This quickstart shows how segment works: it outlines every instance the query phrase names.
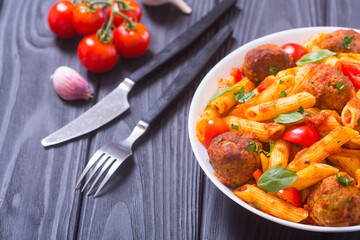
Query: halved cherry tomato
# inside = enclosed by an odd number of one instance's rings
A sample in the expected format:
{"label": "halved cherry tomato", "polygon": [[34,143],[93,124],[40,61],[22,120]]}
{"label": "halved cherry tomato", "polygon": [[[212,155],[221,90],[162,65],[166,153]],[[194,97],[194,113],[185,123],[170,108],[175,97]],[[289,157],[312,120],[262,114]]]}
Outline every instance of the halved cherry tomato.
{"label": "halved cherry tomato", "polygon": [[213,118],[208,121],[204,131],[204,143],[206,147],[207,148],[208,148],[212,140],[219,135],[228,131],[229,131],[229,128],[227,124],[224,119],[220,118]]}
{"label": "halved cherry tomato", "polygon": [[78,46],[78,57],[82,65],[90,71],[98,73],[107,71],[114,67],[117,61],[118,57],[116,46],[112,42],[108,43],[103,43],[98,39],[97,34],[92,34],[82,39]]}
{"label": "halved cherry tomato", "polygon": [[136,23],[135,29],[128,29],[127,24],[123,23],[115,29],[113,33],[114,39],[113,38],[114,43],[118,49],[119,55],[125,58],[135,58],[140,56],[144,54],[148,48],[150,41],[150,34],[147,29],[144,25],[140,23]]}
{"label": "halved cherry tomato", "polygon": [[258,92],[259,93],[263,91],[271,85],[273,84],[274,80],[273,78],[265,78],[258,86],[257,88]]}
{"label": "halved cherry tomato", "polygon": [[294,187],[290,187],[286,188],[277,192],[277,195],[284,200],[294,205],[295,206],[300,208],[301,206],[301,195],[299,191]]}
{"label": "halved cherry tomato", "polygon": [[257,184],[259,178],[261,177],[262,173],[260,169],[257,169],[253,174],[254,177]]}
{"label": "halved cherry tomato", "polygon": [[72,23],[73,9],[74,11],[75,7],[72,2],[68,1],[59,1],[54,4],[51,7],[48,12],[47,18],[48,24],[52,32],[58,36],[64,38],[69,38],[74,37],[77,33]]}
{"label": "halved cherry tomato", "polygon": [[[120,12],[126,16],[132,19],[133,21],[140,22],[142,14],[142,11],[140,6],[136,1],[132,0],[128,1],[124,1],[127,6],[121,9],[122,8],[118,8],[120,3],[113,2],[113,6],[115,10],[116,11]],[[115,14],[113,22],[116,27],[123,23],[124,19],[120,16]],[[107,19],[108,21],[110,18],[111,12],[111,8],[109,7],[108,6],[106,11]]]}
{"label": "halved cherry tomato", "polygon": [[316,129],[312,127],[305,124],[300,124],[295,126],[291,127],[285,131],[282,137],[285,140],[291,142],[308,147],[310,147],[313,143],[318,142],[320,138],[319,134]]}
{"label": "halved cherry tomato", "polygon": [[308,51],[302,46],[298,44],[294,43],[287,43],[280,47],[286,52],[293,58],[294,62],[298,61],[301,57],[308,53]]}
{"label": "halved cherry tomato", "polygon": [[231,71],[230,75],[232,75],[235,79],[235,83],[239,82],[241,79],[241,72],[239,68],[232,68]]}
{"label": "halved cherry tomato", "polygon": [[342,62],[341,65],[341,69],[344,75],[348,77],[352,82],[355,88],[360,88],[360,64],[358,63],[346,62]]}
{"label": "halved cherry tomato", "polygon": [[85,5],[86,4],[81,4],[77,6],[73,12],[72,22],[77,32],[83,35],[87,35],[98,32],[96,31],[101,28],[104,22],[104,14],[101,8],[97,6],[93,8],[95,8],[95,12],[89,11]]}

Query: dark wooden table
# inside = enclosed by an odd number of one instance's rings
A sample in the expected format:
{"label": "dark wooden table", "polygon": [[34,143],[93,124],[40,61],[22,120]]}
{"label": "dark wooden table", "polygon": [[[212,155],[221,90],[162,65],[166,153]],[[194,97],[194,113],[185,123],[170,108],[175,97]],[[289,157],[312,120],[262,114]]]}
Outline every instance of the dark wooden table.
{"label": "dark wooden table", "polygon": [[[223,194],[209,181],[200,168],[192,152],[187,131],[187,120],[190,103],[198,82],[182,96],[174,108],[136,145],[133,157],[122,165],[98,199],[88,197],[75,189],[75,183],[90,156],[101,146],[110,141],[120,141],[128,135],[135,124],[166,88],[185,65],[188,58],[194,53],[224,24],[230,24],[234,30],[233,38],[212,61],[207,70],[229,52],[247,42],[259,37],[282,30],[311,26],[339,26],[360,28],[360,0],[239,0],[236,8],[228,12],[222,20],[187,50],[185,54],[173,61],[146,82],[136,87],[130,95],[131,110],[96,132],[67,143],[48,149],[42,147],[39,140],[69,122],[89,108],[118,85],[122,79],[144,64],[155,54],[218,4],[220,0],[187,0],[194,10],[188,17],[171,5],[156,7],[143,7],[143,22],[151,32],[152,40],[148,53],[135,60],[119,60],[115,69],[103,74],[94,74],[85,70],[77,60],[76,49],[81,37],[69,40],[57,39],[49,30],[46,19],[48,9],[56,0],[6,0],[0,2],[0,88],[0,239],[247,239],[360,239],[360,232],[335,234],[331,233],[315,233],[293,229],[262,219],[239,206]],[[95,92],[95,97],[89,101],[65,102],[57,96],[49,78],[55,69],[62,65],[71,66],[88,79]]]}

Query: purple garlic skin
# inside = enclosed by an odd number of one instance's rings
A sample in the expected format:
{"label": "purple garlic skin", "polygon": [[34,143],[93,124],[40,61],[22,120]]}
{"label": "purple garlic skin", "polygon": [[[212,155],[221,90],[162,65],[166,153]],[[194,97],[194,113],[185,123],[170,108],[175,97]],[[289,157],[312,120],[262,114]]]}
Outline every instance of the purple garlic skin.
{"label": "purple garlic skin", "polygon": [[92,93],[93,91],[90,86],[88,82],[77,72],[73,69],[65,66],[61,66],[56,69],[54,73],[51,77],[53,80],[55,90],[60,97],[66,100],[74,100],[83,99],[87,100],[92,97]]}

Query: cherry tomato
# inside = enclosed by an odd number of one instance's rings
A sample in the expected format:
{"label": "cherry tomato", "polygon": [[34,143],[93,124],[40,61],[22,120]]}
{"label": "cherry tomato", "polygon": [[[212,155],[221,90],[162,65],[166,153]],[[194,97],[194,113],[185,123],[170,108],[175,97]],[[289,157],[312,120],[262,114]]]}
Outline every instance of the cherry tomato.
{"label": "cherry tomato", "polygon": [[[114,10],[120,12],[126,16],[132,19],[133,21],[140,22],[142,14],[142,11],[140,6],[136,1],[132,0],[124,2],[129,6],[124,9],[120,9],[118,4],[114,2],[113,4]],[[115,14],[113,22],[116,27],[123,23],[124,19],[120,16]],[[106,11],[107,19],[108,21],[110,18],[111,12],[111,8],[109,7],[108,6]],[[126,8],[131,8],[127,10]]]}
{"label": "cherry tomato", "polygon": [[273,78],[267,78],[265,79],[259,84],[257,88],[258,92],[259,93],[260,93],[270,86],[271,85],[273,84],[274,80]]}
{"label": "cherry tomato", "polygon": [[118,49],[119,55],[125,58],[135,58],[140,56],[146,52],[150,43],[150,35],[147,29],[144,25],[140,23],[136,23],[135,29],[129,30],[125,24],[120,25],[115,29],[113,34],[114,38],[114,43]]}
{"label": "cherry tomato", "polygon": [[114,67],[117,61],[118,57],[116,46],[112,42],[107,44],[102,42],[98,39],[96,34],[92,34],[82,39],[78,46],[78,57],[82,65],[90,71],[98,73],[107,71]]}
{"label": "cherry tomato", "polygon": [[319,134],[316,129],[312,127],[305,124],[301,124],[294,126],[286,130],[283,135],[282,138],[283,139],[290,142],[309,147],[314,143],[318,141],[319,141],[320,137]]}
{"label": "cherry tomato", "polygon": [[341,69],[344,75],[348,77],[352,82],[355,88],[359,89],[360,87],[360,64],[356,63],[346,62],[342,62],[341,65]]}
{"label": "cherry tomato", "polygon": [[219,135],[228,131],[229,131],[229,128],[227,124],[224,119],[220,118],[212,118],[214,119],[210,119],[205,127],[204,134],[204,143],[206,147],[207,148],[208,148],[212,140]]}
{"label": "cherry tomato", "polygon": [[87,35],[98,32],[96,31],[101,28],[104,22],[104,14],[100,7],[96,6],[93,8],[95,8],[95,12],[89,11],[85,5],[86,4],[79,4],[75,9],[73,13],[72,22],[77,32],[83,35]]}
{"label": "cherry tomato", "polygon": [[308,53],[308,51],[302,46],[298,44],[294,43],[286,43],[288,44],[284,44],[281,48],[282,48],[293,58],[294,62],[298,61],[301,57]]}
{"label": "cherry tomato", "polygon": [[294,205],[295,206],[300,208],[301,206],[301,195],[299,191],[294,187],[290,187],[286,188],[277,192],[277,195],[284,200]]}
{"label": "cherry tomato", "polygon": [[257,169],[253,174],[254,177],[257,184],[259,178],[261,177],[262,173],[260,169]]}
{"label": "cherry tomato", "polygon": [[230,75],[232,75],[235,79],[235,83],[239,82],[241,79],[241,72],[239,68],[232,68],[231,71]]}
{"label": "cherry tomato", "polygon": [[58,36],[64,38],[69,38],[74,37],[77,33],[72,23],[73,9],[74,11],[75,7],[72,2],[68,1],[62,1],[64,0],[60,1],[59,1],[52,5],[48,12],[47,18],[48,24],[52,32]]}

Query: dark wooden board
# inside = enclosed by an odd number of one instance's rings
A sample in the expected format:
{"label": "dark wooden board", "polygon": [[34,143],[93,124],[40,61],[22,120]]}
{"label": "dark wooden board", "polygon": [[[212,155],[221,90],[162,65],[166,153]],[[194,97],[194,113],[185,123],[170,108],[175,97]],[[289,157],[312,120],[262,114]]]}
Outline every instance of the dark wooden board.
{"label": "dark wooden board", "polygon": [[[46,150],[40,144],[41,139],[78,116],[117,86],[122,79],[147,62],[150,58],[218,4],[222,0],[187,0],[194,10],[189,16],[180,13],[174,6],[143,7],[143,22],[148,28],[152,36],[149,52],[136,60],[119,60],[116,68],[105,74],[94,74],[86,71],[80,64],[76,55],[76,49],[81,37],[69,40],[58,39],[50,32],[46,22],[47,11],[56,0],[8,1],[0,1],[0,227],[0,239],[203,239],[359,239],[360,233],[330,234],[306,232],[282,226],[256,216],[230,200],[213,185],[202,172],[192,152],[187,132],[187,119],[191,100],[200,79],[222,56],[249,41],[274,32],[298,27],[332,25],[360,28],[359,3],[355,0],[284,1],[238,0],[236,9],[231,11],[184,54],[171,62],[163,69],[133,90],[129,97],[131,109],[96,132]],[[105,188],[101,197],[94,199],[75,190],[76,181],[91,155],[100,147],[110,141],[120,141],[129,135],[136,123],[186,65],[186,60],[200,48],[224,24],[230,24],[234,30],[234,39],[226,44],[193,86],[149,133],[136,144],[133,156],[124,163]],[[59,65],[69,65],[87,78],[95,91],[94,98],[89,101],[66,102],[57,97],[49,77]]]}

